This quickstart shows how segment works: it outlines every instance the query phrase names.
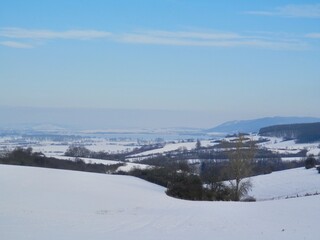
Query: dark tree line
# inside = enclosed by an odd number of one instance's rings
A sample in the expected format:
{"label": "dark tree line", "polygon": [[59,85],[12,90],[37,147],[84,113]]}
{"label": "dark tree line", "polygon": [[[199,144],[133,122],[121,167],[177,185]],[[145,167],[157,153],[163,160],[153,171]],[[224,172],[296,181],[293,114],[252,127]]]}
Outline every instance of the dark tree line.
{"label": "dark tree line", "polygon": [[81,146],[71,146],[66,150],[65,155],[65,156],[74,157],[79,157],[90,158],[101,159],[110,160],[121,161],[125,161],[125,158],[127,154],[123,153],[120,153],[114,154],[102,151],[97,152],[93,151],[90,150],[85,147]]}
{"label": "dark tree line", "polygon": [[124,164],[107,165],[101,164],[92,164],[86,163],[80,159],[76,159],[75,161],[58,159],[50,157],[46,157],[41,153],[36,152],[32,152],[31,148],[24,149],[22,148],[19,148],[7,153],[0,158],[0,164],[7,164],[14,165],[29,166],[49,168],[71,170],[82,171],[100,173],[105,173],[109,171],[116,170],[118,167]]}
{"label": "dark tree line", "polygon": [[76,157],[83,157],[88,158],[103,159],[107,160],[124,161],[126,160],[126,156],[140,153],[151,150],[157,149],[163,147],[163,143],[155,143],[157,144],[146,145],[139,148],[136,148],[131,151],[118,153],[110,153],[103,151],[97,151],[99,152],[92,151],[82,146],[71,146],[66,150],[65,155],[65,156]]}

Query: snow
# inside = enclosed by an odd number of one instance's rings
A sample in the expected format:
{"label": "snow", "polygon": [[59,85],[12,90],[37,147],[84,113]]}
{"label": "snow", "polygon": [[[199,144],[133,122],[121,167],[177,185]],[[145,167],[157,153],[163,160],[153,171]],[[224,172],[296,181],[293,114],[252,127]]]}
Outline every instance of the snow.
{"label": "snow", "polygon": [[146,151],[138,154],[134,154],[129,157],[134,157],[150,155],[159,154],[168,152],[173,151],[175,151],[179,149],[185,149],[183,148],[190,150],[194,148],[195,148],[196,143],[194,142],[186,142],[182,143],[169,143],[164,146],[164,147],[157,149]]}
{"label": "snow", "polygon": [[41,152],[49,157],[59,155],[63,155],[69,147],[73,145],[86,147],[88,149],[92,151],[103,151],[111,153],[117,153],[130,151],[140,146],[136,141],[122,140],[118,140],[112,141],[107,139],[101,138],[88,138],[84,137],[73,140],[67,141],[57,141],[37,139],[33,138],[13,137],[0,137],[0,150],[12,150],[18,147],[32,147],[34,152]]}
{"label": "snow", "polygon": [[[83,160],[85,163],[94,164],[114,165],[119,163],[124,164],[124,166],[120,166],[116,171],[119,171],[128,172],[134,169],[135,168],[144,169],[151,168],[152,166],[144,164],[135,163],[127,162],[116,161],[110,160],[101,159],[87,158],[80,157],[79,159]],[[74,157],[62,156],[56,155],[58,156],[52,156],[58,159],[66,160],[75,161],[76,158]]]}
{"label": "snow", "polygon": [[[115,142],[97,138],[98,139],[85,139],[77,145],[81,145],[92,151],[98,152],[99,151],[103,151],[111,153],[116,153],[129,151],[133,150],[136,146],[132,145],[135,143],[124,141]],[[68,143],[64,145],[58,145],[54,142],[40,142],[36,145],[32,145],[33,150],[36,152],[41,152],[45,154],[46,156],[50,156],[57,155],[57,154],[62,155],[65,153],[69,146],[75,144],[73,143]]]}
{"label": "snow", "polygon": [[275,172],[266,175],[262,175],[251,178],[253,186],[252,191],[248,194],[259,200],[281,199],[289,197],[303,196],[307,194],[311,194],[320,193],[320,175],[315,168],[309,169],[301,168],[293,169]]}
{"label": "snow", "polygon": [[134,163],[130,163],[126,162],[124,166],[122,166],[118,167],[117,172],[121,171],[126,172],[128,172],[136,168],[137,169],[145,169],[152,168],[152,166],[144,164]]}
{"label": "snow", "polygon": [[135,240],[146,239],[150,240],[165,239],[185,240],[192,239],[222,239],[226,240],[241,239],[253,240],[280,239],[286,240],[317,239],[320,207],[320,196],[314,196],[283,200],[248,203],[222,202],[197,202],[174,199],[165,195],[163,188],[136,178],[131,177],[38,168],[0,165],[1,196],[0,201],[0,225],[1,239],[10,240],[27,239],[38,240],[64,240],[75,239],[79,240],[96,239],[126,239]]}
{"label": "snow", "polygon": [[259,146],[264,147],[274,152],[287,154],[288,153],[294,154],[298,153],[302,150],[307,150],[307,155],[308,155],[312,154],[316,156],[320,153],[320,144],[319,142],[311,143],[302,143],[300,144],[295,142],[295,140],[284,141],[282,138],[272,137],[262,137],[269,140],[270,141],[259,144]]}
{"label": "snow", "polygon": [[75,158],[77,157],[62,156],[56,155],[58,156],[51,156],[58,159],[66,160],[75,161],[75,159],[80,159],[84,161],[86,163],[94,164],[94,163],[98,164],[111,165],[120,163],[124,163],[123,162],[110,160],[101,159],[87,158],[81,157]]}
{"label": "snow", "polygon": [[281,160],[285,162],[299,161],[303,161],[306,159],[303,157],[281,157]]}
{"label": "snow", "polygon": [[[189,150],[195,149],[196,147],[196,142],[176,142],[172,143],[167,143],[164,147],[147,151],[140,153],[131,155],[128,157],[138,157],[150,155],[161,154],[174,151],[186,149]],[[213,143],[209,140],[203,140],[199,142],[201,142],[201,146],[212,146],[217,143]]]}
{"label": "snow", "polygon": [[50,157],[57,154],[61,155],[65,153],[69,146],[67,145],[56,145],[48,143],[42,143],[38,145],[33,145],[32,148],[34,152],[41,152],[47,156]]}

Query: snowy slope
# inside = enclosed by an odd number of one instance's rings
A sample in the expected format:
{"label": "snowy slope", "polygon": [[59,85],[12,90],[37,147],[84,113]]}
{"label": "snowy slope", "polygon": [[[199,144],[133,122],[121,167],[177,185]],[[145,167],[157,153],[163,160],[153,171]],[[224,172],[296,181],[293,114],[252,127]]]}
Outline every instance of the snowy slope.
{"label": "snowy slope", "polygon": [[252,191],[248,194],[260,200],[283,199],[289,197],[303,196],[307,194],[311,194],[320,193],[320,175],[315,168],[311,169],[297,168],[293,169],[275,172],[266,175],[262,175],[251,178],[253,185]]}
{"label": "snowy slope", "polygon": [[[312,154],[316,156],[320,153],[320,144],[319,142],[311,143],[297,143],[293,140],[286,141],[281,138],[273,137],[262,137],[269,140],[270,141],[259,144],[260,147],[263,147],[277,153],[289,153],[294,154],[299,152],[302,150],[307,150],[307,155]],[[258,136],[254,136],[257,138],[258,140]]]}
{"label": "snowy slope", "polygon": [[36,168],[0,165],[1,196],[0,201],[0,233],[1,239],[10,240],[44,240],[51,240],[124,239],[137,240],[148,239],[222,239],[226,240],[243,239],[251,240],[262,239],[317,239],[320,207],[320,196],[314,196],[284,200],[249,203],[219,202],[196,202],[173,199],[164,194],[165,189],[132,177],[108,175]]}

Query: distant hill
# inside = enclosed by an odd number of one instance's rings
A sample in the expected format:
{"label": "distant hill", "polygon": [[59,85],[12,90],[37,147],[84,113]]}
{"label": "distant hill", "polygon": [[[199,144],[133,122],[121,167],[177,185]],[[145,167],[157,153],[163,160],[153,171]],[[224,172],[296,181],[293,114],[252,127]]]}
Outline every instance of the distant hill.
{"label": "distant hill", "polygon": [[266,127],[275,125],[290,124],[303,123],[307,123],[320,122],[320,118],[304,117],[265,117],[267,118],[262,118],[250,120],[233,121],[227,122],[210,129],[207,129],[206,132],[229,133],[235,133],[242,132],[246,133],[259,132],[260,129]]}
{"label": "distant hill", "polygon": [[306,143],[320,141],[320,122],[315,123],[295,124],[278,125],[261,128],[259,132],[260,135],[265,136],[281,137],[287,139],[295,139],[299,143]]}

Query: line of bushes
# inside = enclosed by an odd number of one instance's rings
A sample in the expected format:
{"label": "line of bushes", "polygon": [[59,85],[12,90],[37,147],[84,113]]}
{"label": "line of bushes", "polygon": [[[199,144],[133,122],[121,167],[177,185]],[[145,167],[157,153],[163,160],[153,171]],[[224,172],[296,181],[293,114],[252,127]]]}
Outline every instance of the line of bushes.
{"label": "line of bushes", "polygon": [[100,173],[105,173],[116,169],[124,164],[107,165],[101,164],[93,164],[85,163],[82,159],[77,159],[74,161],[58,159],[50,157],[45,157],[42,153],[32,152],[32,148],[22,149],[24,148],[19,148],[7,153],[0,158],[0,164],[20,165],[25,166],[31,166],[49,168],[71,170],[82,171]]}

